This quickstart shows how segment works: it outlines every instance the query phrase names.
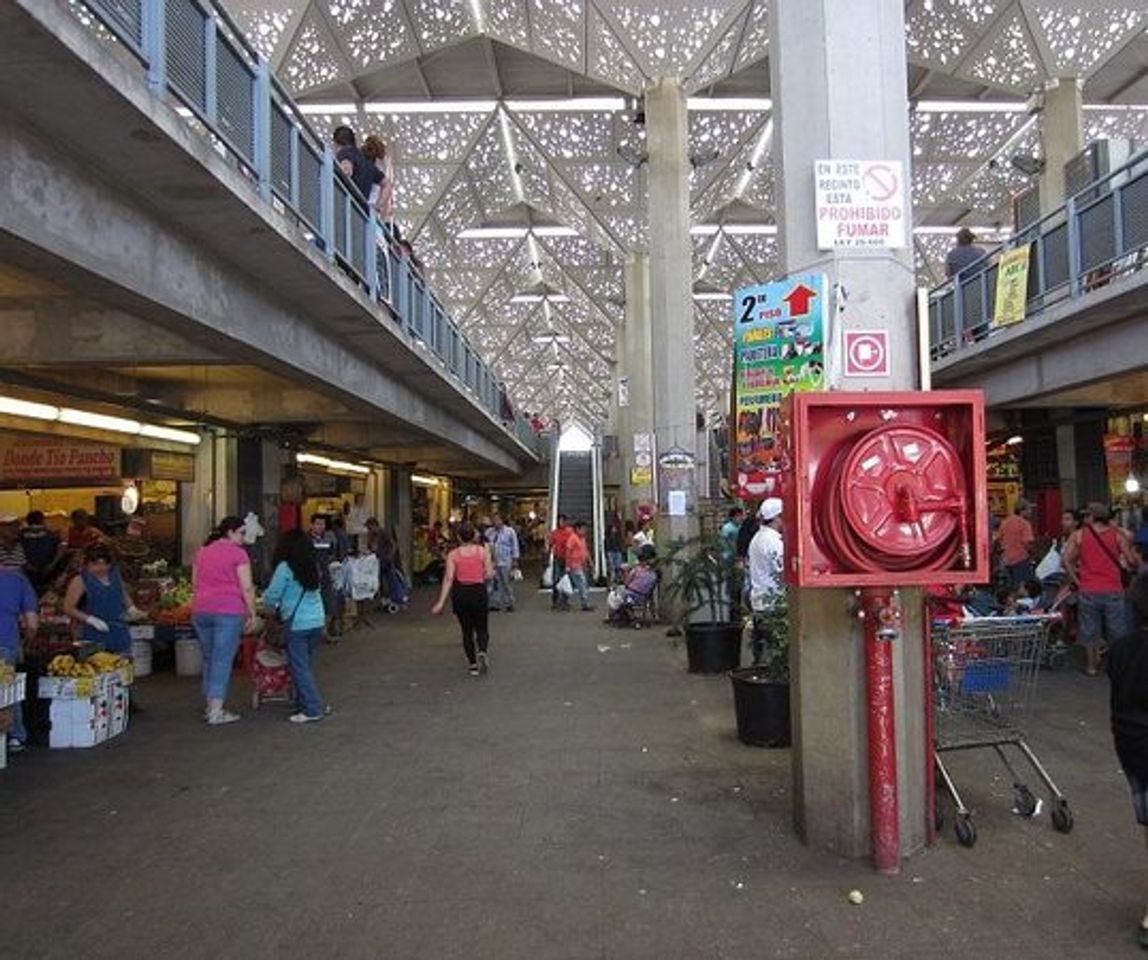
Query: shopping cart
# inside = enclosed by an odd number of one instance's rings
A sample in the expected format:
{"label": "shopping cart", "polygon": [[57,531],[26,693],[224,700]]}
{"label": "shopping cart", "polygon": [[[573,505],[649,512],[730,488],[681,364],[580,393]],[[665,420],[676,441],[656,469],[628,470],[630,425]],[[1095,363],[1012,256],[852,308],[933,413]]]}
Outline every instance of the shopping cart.
{"label": "shopping cart", "polygon": [[[1027,743],[1017,724],[1031,706],[1049,633],[1057,616],[1032,616],[978,618],[932,623],[931,644],[933,674],[934,754],[936,769],[955,806],[955,831],[959,844],[972,847],[976,840],[975,824],[941,756],[948,752],[991,747],[1007,770],[1013,782],[1015,812],[1026,817],[1036,816],[1041,806],[1006,755],[1004,747],[1012,745],[1023,755],[1049,792],[1051,822],[1057,831],[1067,833],[1073,828],[1073,818],[1067,801]],[[936,813],[938,829],[942,821],[938,805]]]}

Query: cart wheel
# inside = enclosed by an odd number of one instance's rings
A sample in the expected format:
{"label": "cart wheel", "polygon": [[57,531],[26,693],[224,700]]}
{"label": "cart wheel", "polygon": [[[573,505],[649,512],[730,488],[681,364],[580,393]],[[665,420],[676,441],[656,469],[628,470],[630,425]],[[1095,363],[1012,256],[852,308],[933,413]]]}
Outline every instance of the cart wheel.
{"label": "cart wheel", "polygon": [[393,615],[400,612],[401,608],[398,604],[391,602],[393,603],[388,603],[387,608],[386,607],[388,613]]}
{"label": "cart wheel", "polygon": [[966,817],[958,817],[955,822],[954,826],[957,839],[960,845],[971,848],[976,842],[976,833],[975,826],[970,818]]}
{"label": "cart wheel", "polygon": [[1037,810],[1037,800],[1026,785],[1021,784],[1016,786],[1014,803],[1016,812],[1020,815],[1027,818],[1031,818]]}
{"label": "cart wheel", "polygon": [[1074,824],[1074,819],[1066,801],[1060,800],[1053,809],[1051,813],[1052,824],[1057,831],[1066,834],[1072,831]]}

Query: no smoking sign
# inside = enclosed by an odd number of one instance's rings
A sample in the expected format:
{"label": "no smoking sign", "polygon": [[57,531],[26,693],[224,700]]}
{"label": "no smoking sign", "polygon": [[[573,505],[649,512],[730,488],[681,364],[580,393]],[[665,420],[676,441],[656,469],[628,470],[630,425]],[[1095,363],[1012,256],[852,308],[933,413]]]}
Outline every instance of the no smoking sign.
{"label": "no smoking sign", "polygon": [[845,330],[844,335],[844,376],[849,377],[862,377],[885,378],[890,377],[890,369],[888,331],[882,330]]}

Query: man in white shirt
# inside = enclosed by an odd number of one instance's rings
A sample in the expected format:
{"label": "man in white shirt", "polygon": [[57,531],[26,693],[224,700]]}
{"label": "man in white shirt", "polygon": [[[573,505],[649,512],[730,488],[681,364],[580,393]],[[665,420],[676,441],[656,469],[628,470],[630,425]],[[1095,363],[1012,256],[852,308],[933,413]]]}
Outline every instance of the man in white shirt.
{"label": "man in white shirt", "polygon": [[767,498],[759,508],[760,527],[750,543],[747,554],[750,602],[755,615],[752,647],[754,662],[759,663],[768,638],[765,626],[767,615],[775,611],[785,598],[784,547],[781,533],[782,521],[782,501],[778,498]]}

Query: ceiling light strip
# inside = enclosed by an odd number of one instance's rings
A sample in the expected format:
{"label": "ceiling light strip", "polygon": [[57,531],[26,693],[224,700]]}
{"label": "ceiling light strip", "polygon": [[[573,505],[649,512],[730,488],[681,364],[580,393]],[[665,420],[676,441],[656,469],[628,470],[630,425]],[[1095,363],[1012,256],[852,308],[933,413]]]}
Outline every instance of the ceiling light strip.
{"label": "ceiling light strip", "polygon": [[62,407],[0,395],[0,414],[61,423],[110,432],[142,436],[195,446],[203,440],[201,435],[191,431],[142,423],[133,419],[103,414],[67,407]]}

